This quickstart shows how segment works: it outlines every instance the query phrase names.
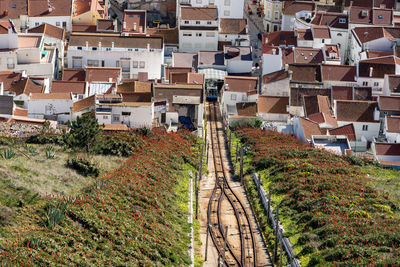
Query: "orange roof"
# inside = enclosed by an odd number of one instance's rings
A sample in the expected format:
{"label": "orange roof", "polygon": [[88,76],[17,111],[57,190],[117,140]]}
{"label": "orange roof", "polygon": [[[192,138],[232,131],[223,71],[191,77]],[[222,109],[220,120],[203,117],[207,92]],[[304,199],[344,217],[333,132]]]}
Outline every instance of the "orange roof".
{"label": "orange roof", "polygon": [[30,96],[30,100],[72,100],[71,94],[69,93],[51,93],[47,94],[43,93],[31,93]]}
{"label": "orange roof", "polygon": [[28,32],[31,33],[43,33],[48,36],[62,40],[66,39],[65,38],[65,30],[61,28],[54,26],[50,24],[45,23],[33,28],[29,29]]}
{"label": "orange roof", "polygon": [[304,135],[307,140],[311,140],[312,135],[322,135],[322,132],[319,126],[319,124],[308,119],[302,117],[300,118],[299,119],[301,124]]}
{"label": "orange roof", "polygon": [[124,124],[104,124],[102,127],[103,130],[106,131],[127,131],[130,129]]}
{"label": "orange roof", "polygon": [[89,107],[95,105],[95,95],[93,95],[91,96],[83,99],[76,102],[74,102],[73,107],[73,112],[77,112]]}
{"label": "orange roof", "polygon": [[257,104],[258,109],[257,112],[260,113],[264,113],[283,114],[288,114],[287,109],[286,109],[289,104],[289,97],[279,96],[268,96],[260,95],[258,98],[258,106]]}
{"label": "orange roof", "polygon": [[256,77],[235,76],[226,76],[225,79],[225,84],[229,86],[228,87],[227,91],[234,92],[246,92],[250,91],[257,90],[258,78]]}

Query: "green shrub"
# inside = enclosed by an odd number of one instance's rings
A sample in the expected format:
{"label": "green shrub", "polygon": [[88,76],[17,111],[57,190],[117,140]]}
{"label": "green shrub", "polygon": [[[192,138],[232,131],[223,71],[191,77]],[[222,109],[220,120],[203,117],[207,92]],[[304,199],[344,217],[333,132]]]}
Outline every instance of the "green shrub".
{"label": "green shrub", "polygon": [[29,137],[26,141],[26,143],[31,144],[47,144],[60,145],[64,145],[64,139],[63,135],[51,134],[39,134],[41,135],[37,135]]}
{"label": "green shrub", "polygon": [[7,148],[3,150],[3,155],[2,155],[4,159],[11,159],[15,157],[16,155],[13,149],[9,148]]}
{"label": "green shrub", "polygon": [[57,225],[61,224],[65,217],[66,203],[67,202],[60,202],[56,205],[51,204],[47,207],[46,212],[46,218],[45,223],[47,227],[51,230],[53,230],[56,226]]}
{"label": "green shrub", "polygon": [[86,115],[83,116],[79,117],[74,121],[68,123],[69,128],[70,126],[70,131],[65,137],[66,144],[71,148],[76,149],[83,149],[87,152],[92,152],[94,146],[99,138],[100,128],[97,121],[98,120]]}
{"label": "green shrub", "polygon": [[46,157],[49,159],[54,159],[55,157],[54,147],[50,145],[46,147]]}
{"label": "green shrub", "polygon": [[79,173],[85,176],[92,176],[96,177],[99,176],[100,172],[99,168],[96,165],[96,164],[90,161],[85,158],[81,157],[77,156],[79,157],[74,157],[67,160],[67,167],[68,167],[75,170]]}
{"label": "green shrub", "polygon": [[37,153],[37,151],[35,147],[31,145],[26,144],[26,145],[25,147],[28,152],[29,153],[33,155],[36,155]]}

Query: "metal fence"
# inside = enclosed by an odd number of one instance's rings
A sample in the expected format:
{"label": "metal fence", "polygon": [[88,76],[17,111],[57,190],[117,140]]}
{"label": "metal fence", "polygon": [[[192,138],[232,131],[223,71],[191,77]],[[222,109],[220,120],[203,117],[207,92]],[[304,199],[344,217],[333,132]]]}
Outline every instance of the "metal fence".
{"label": "metal fence", "polygon": [[269,221],[274,229],[276,229],[276,223],[278,223],[277,240],[283,244],[283,247],[288,256],[290,266],[295,267],[301,267],[299,260],[295,256],[295,252],[288,238],[282,236],[286,232],[280,222],[276,220],[276,216],[273,211],[275,211],[270,202],[268,195],[264,189],[260,184],[260,181],[257,173],[253,173],[253,180],[257,188],[259,194],[261,198],[262,204],[267,214]]}

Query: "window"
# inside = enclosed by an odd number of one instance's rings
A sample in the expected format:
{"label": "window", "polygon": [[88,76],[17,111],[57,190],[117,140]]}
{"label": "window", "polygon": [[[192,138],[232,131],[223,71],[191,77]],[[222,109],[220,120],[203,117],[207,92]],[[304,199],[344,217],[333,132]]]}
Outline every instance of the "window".
{"label": "window", "polygon": [[362,131],[368,131],[368,125],[363,125],[362,127]]}
{"label": "window", "polygon": [[108,119],[108,116],[103,116],[103,119]]}
{"label": "window", "polygon": [[72,67],[75,68],[82,68],[82,57],[72,57]]}
{"label": "window", "polygon": [[209,5],[214,5],[215,4],[215,0],[209,0]]}
{"label": "window", "polygon": [[225,0],[224,3],[225,6],[230,6],[230,0]]}
{"label": "window", "polygon": [[13,69],[15,67],[14,60],[13,58],[8,58],[7,61],[7,68],[9,69]]}
{"label": "window", "polygon": [[12,8],[16,8],[16,4],[12,4]]}
{"label": "window", "polygon": [[215,33],[213,32],[206,32],[206,37],[214,37],[215,35]]}
{"label": "window", "polygon": [[138,61],[133,61],[133,66],[131,67],[135,68],[138,68]]}
{"label": "window", "polygon": [[77,50],[82,50],[82,47],[77,47]]}
{"label": "window", "polygon": [[269,10],[267,10],[267,19],[270,19],[271,15],[271,11]]}
{"label": "window", "polygon": [[322,39],[322,43],[325,43],[325,41],[326,40]]}
{"label": "window", "polygon": [[63,22],[62,23],[62,27],[65,28],[66,28],[67,24],[65,21]]}
{"label": "window", "polygon": [[128,59],[121,59],[120,62],[122,70],[122,72],[130,72],[130,60]]}
{"label": "window", "polygon": [[189,21],[185,20],[187,21],[184,21],[185,24],[189,24]]}
{"label": "window", "polygon": [[242,95],[242,101],[247,101],[247,96],[246,95]]}
{"label": "window", "polygon": [[92,47],[92,50],[95,51],[97,50],[97,47]]}
{"label": "window", "polygon": [[183,33],[183,36],[192,36],[192,34],[190,33]]}
{"label": "window", "polygon": [[139,68],[145,68],[145,61],[140,61],[139,64]]}
{"label": "window", "polygon": [[39,26],[39,22],[35,22],[35,26]]}
{"label": "window", "polygon": [[198,4],[201,4],[202,2],[202,0],[196,0],[197,5]]}
{"label": "window", "polygon": [[106,51],[111,51],[111,48],[106,48]]}
{"label": "window", "polygon": [[231,100],[234,100],[235,101],[237,97],[235,94],[232,94],[231,96]]}
{"label": "window", "polygon": [[339,23],[343,23],[341,24],[346,23],[346,19],[344,18],[339,18]]}
{"label": "window", "polygon": [[60,22],[56,22],[56,26],[59,27],[60,26]]}
{"label": "window", "polygon": [[279,19],[279,12],[275,11],[274,14],[274,19],[277,20]]}
{"label": "window", "polygon": [[130,116],[131,114],[131,112],[122,112],[122,116]]}
{"label": "window", "polygon": [[379,20],[380,19],[383,19],[383,16],[382,15],[378,15]]}
{"label": "window", "polygon": [[379,82],[374,82],[374,87],[375,87],[379,86]]}
{"label": "window", "polygon": [[224,12],[224,16],[230,16],[230,11],[229,10],[225,10]]}
{"label": "window", "polygon": [[135,16],[131,14],[130,13],[129,18],[133,18]]}
{"label": "window", "polygon": [[202,33],[196,33],[196,37],[201,37],[202,35]]}
{"label": "window", "polygon": [[200,21],[196,21],[197,26],[199,23],[200,25]]}
{"label": "window", "polygon": [[213,23],[211,21],[207,21],[207,24],[210,25]]}
{"label": "window", "polygon": [[363,81],[362,85],[364,86],[368,86],[368,81]]}
{"label": "window", "polygon": [[337,34],[338,37],[342,37],[342,34],[340,33]]}
{"label": "window", "polygon": [[91,66],[98,67],[99,65],[99,60],[89,60],[88,58],[87,62],[87,66]]}
{"label": "window", "polygon": [[119,115],[113,115],[113,122],[119,122],[120,120],[120,119]]}

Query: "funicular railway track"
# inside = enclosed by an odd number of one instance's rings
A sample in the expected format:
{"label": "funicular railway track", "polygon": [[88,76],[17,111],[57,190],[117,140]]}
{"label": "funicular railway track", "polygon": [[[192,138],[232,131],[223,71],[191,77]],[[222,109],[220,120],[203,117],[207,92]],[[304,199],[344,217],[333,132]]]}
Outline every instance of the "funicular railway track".
{"label": "funicular railway track", "polygon": [[[223,157],[221,152],[225,143],[222,143],[220,139],[224,137],[224,132],[218,125],[220,118],[219,108],[217,102],[210,102],[208,118],[210,123],[210,135],[214,165],[215,179],[215,186],[209,199],[207,216],[209,228],[208,229],[212,240],[225,266],[257,266],[256,246],[253,231],[251,227],[250,220],[245,208],[239,198],[231,188],[227,179],[225,167],[223,163]],[[222,212],[223,201],[228,202],[233,211],[239,236],[237,239],[229,239],[225,234],[225,227],[223,223]]]}

